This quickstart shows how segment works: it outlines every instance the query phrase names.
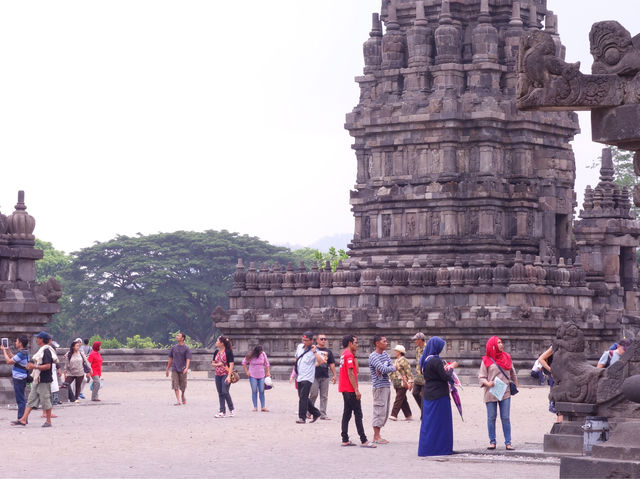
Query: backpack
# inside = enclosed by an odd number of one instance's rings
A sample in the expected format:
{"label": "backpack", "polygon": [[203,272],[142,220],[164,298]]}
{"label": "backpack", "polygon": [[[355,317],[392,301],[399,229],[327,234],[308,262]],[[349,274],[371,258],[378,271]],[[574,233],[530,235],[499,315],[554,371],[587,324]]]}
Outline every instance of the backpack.
{"label": "backpack", "polygon": [[608,353],[609,353],[607,359],[606,364],[605,362],[604,368],[605,368],[609,367],[611,362],[614,351],[615,350],[609,350]]}

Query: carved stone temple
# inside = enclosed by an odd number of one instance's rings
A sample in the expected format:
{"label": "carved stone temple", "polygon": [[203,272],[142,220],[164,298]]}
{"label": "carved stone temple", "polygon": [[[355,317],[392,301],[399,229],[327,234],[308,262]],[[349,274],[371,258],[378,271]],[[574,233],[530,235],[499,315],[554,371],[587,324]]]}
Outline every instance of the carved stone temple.
{"label": "carved stone temple", "polygon": [[447,354],[472,367],[479,363],[487,338],[499,333],[518,364],[527,365],[548,347],[562,321],[573,320],[584,330],[587,355],[593,358],[635,324],[638,307],[637,270],[631,266],[640,233],[640,224],[630,217],[628,193],[613,185],[610,158],[605,152],[601,183],[588,192],[580,221],[573,223],[575,162],[570,142],[579,130],[577,115],[570,111],[522,111],[517,108],[518,55],[523,34],[542,31],[550,37],[553,54],[564,56],[555,15],[546,8],[546,0],[382,0],[381,14],[373,13],[371,33],[364,44],[364,72],[356,80],[360,87],[360,102],[347,117],[345,126],[353,138],[358,173],[350,196],[355,226],[348,259],[335,272],[308,265],[237,265],[228,312],[217,307],[212,316],[218,327],[233,338],[240,351],[260,341],[272,357],[289,358],[305,329],[327,332],[336,351],[342,334],[353,333],[364,338],[363,349],[368,350],[368,339],[380,332],[407,347],[415,330],[447,339]]}
{"label": "carved stone temple", "polygon": [[[14,213],[7,216],[0,213],[0,337],[9,338],[11,351],[15,353],[15,339],[24,333],[31,338],[41,330],[50,320],[52,315],[60,311],[60,307],[57,303],[62,294],[60,285],[53,277],[45,283],[36,283],[36,261],[44,256],[41,250],[34,248],[34,237],[35,219],[27,213],[24,201],[24,192],[20,191]],[[0,404],[15,403],[14,392],[11,377],[11,368],[3,360],[0,364]]]}

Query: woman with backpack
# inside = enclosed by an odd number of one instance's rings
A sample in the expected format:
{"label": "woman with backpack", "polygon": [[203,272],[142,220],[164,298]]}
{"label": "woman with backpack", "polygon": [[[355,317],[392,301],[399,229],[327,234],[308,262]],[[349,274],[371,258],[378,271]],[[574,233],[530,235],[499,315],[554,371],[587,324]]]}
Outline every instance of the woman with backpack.
{"label": "woman with backpack", "polygon": [[265,377],[270,377],[270,364],[262,346],[258,344],[249,352],[243,360],[242,364],[246,374],[249,378],[252,393],[253,411],[257,413],[257,403],[259,395],[262,412],[270,412],[266,407],[265,393]]}
{"label": "woman with backpack", "polygon": [[[503,350],[504,346],[500,338],[493,336],[486,343],[486,354],[483,358],[478,376],[481,387],[485,388],[484,399],[487,411],[487,421],[490,444],[487,449],[496,450],[496,422],[498,406],[500,410],[500,416],[505,442],[505,448],[509,451],[515,450],[511,443],[510,406],[511,392],[510,382],[514,384],[517,392],[517,375],[510,355]],[[502,384],[502,389],[498,387]]]}
{"label": "woman with backpack", "polygon": [[229,408],[229,417],[235,416],[233,403],[229,391],[231,384],[231,377],[234,366],[234,357],[231,342],[226,336],[220,336],[215,343],[217,348],[213,355],[212,365],[215,369],[215,382],[220,404],[219,411],[214,417],[217,418],[222,418],[226,417],[226,404]]}

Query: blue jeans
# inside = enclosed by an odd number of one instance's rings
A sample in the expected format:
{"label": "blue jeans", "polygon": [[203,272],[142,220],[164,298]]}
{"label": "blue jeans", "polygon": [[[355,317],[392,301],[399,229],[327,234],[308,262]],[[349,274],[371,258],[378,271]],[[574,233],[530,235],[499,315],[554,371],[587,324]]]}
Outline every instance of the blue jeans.
{"label": "blue jeans", "polygon": [[510,407],[510,398],[508,398],[498,402],[486,402],[488,432],[491,445],[492,444],[496,444],[496,429],[495,425],[496,421],[498,404],[500,409],[500,416],[506,446],[511,444]]}
{"label": "blue jeans", "polygon": [[260,399],[261,407],[264,408],[266,407],[265,393],[264,384],[265,378],[257,378],[249,377],[252,394],[252,400],[254,408],[257,408],[257,400],[258,392]]}
{"label": "blue jeans", "polygon": [[15,395],[16,403],[18,407],[18,419],[20,419],[24,413],[25,409],[26,403],[25,389],[27,384],[26,379],[17,379],[13,378],[14,391]]}
{"label": "blue jeans", "polygon": [[215,380],[216,388],[218,392],[220,406],[219,411],[222,413],[226,413],[225,402],[228,404],[230,412],[234,410],[233,403],[229,391],[231,384],[226,383],[227,375],[216,375]]}

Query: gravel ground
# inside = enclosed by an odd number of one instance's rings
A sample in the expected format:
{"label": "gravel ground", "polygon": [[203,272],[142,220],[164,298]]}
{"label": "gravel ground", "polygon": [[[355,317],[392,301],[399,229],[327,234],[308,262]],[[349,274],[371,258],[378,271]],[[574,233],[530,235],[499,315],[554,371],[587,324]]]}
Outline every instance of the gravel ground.
{"label": "gravel ground", "polygon": [[[547,388],[524,388],[512,401],[511,416],[513,444],[519,451],[506,454],[498,418],[498,451],[487,454],[486,414],[480,388],[468,385],[461,393],[465,419],[463,423],[454,408],[454,456],[430,458],[417,458],[419,421],[388,421],[382,433],[391,443],[374,449],[340,447],[340,422],[343,401],[334,384],[330,388],[328,414],[332,420],[297,425],[297,394],[293,386],[280,380],[267,394],[268,413],[252,411],[249,382],[245,379],[232,386],[231,392],[236,409],[236,417],[215,419],[218,403],[214,382],[203,372],[192,372],[188,386],[186,406],[175,406],[169,380],[163,372],[105,373],[100,404],[85,400],[79,404],[56,407],[52,428],[41,429],[40,411],[32,412],[28,426],[19,428],[8,425],[16,416],[15,406],[0,410],[0,427],[4,427],[0,473],[3,477],[85,475],[100,477],[163,477],[223,474],[228,477],[297,478],[310,474],[333,478],[416,477],[420,474],[430,477],[479,478],[511,477],[552,479],[559,474],[559,459],[517,453],[541,451],[543,436],[552,426],[555,417],[547,411]],[[371,418],[372,406],[371,384],[362,384],[364,421],[367,435],[372,438]],[[352,419],[349,430],[356,443],[355,426]],[[411,402],[415,417],[420,418],[417,404]]]}

